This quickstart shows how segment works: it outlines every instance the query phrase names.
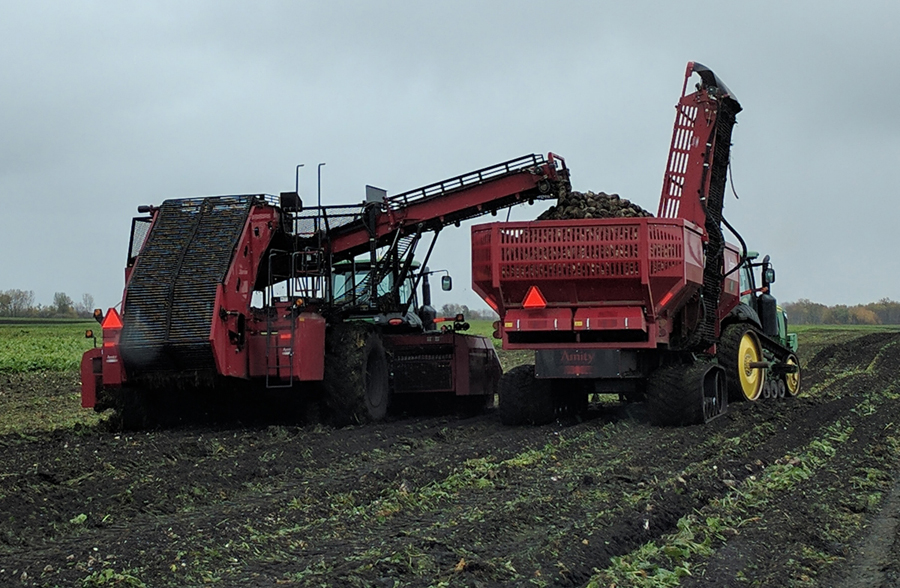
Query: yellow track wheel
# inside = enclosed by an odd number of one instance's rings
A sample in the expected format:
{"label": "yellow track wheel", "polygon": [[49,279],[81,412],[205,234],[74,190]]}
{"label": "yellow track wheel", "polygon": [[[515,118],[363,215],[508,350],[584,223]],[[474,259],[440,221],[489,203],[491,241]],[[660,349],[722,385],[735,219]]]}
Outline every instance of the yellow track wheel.
{"label": "yellow track wheel", "polygon": [[801,375],[799,361],[796,355],[792,354],[787,358],[786,363],[797,366],[797,371],[794,373],[788,373],[784,375],[784,378],[786,386],[786,395],[792,397],[796,396],[801,391]]}
{"label": "yellow track wheel", "polygon": [[730,324],[725,328],[720,339],[717,356],[720,364],[725,368],[728,383],[729,401],[755,401],[760,397],[764,388],[766,376],[766,370],[751,366],[756,363],[764,361],[761,343],[752,326],[745,323]]}
{"label": "yellow track wheel", "polygon": [[738,376],[743,394],[746,400],[756,401],[762,391],[765,380],[765,370],[750,367],[753,363],[763,361],[761,346],[758,338],[753,331],[747,330],[739,342],[738,363]]}

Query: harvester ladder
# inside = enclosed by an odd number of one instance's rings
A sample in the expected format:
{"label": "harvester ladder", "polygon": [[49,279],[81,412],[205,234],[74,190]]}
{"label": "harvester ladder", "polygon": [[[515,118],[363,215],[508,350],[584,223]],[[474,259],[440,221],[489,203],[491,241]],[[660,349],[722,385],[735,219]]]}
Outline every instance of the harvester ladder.
{"label": "harvester ladder", "polygon": [[[287,289],[286,294],[289,300],[293,300],[293,265],[295,257],[287,251],[273,250],[270,254],[268,260],[269,277],[267,290],[266,361],[266,388],[289,388],[293,386],[293,357],[296,326],[296,320],[291,319],[289,330],[285,333],[278,329],[276,323],[278,310],[275,304],[275,286],[279,278],[286,283]],[[272,261],[281,255],[286,256],[290,255],[291,263],[291,275],[285,276],[276,276]],[[285,356],[287,358],[288,376],[286,380],[282,376],[282,367]],[[289,308],[288,312],[293,315],[293,309]]]}

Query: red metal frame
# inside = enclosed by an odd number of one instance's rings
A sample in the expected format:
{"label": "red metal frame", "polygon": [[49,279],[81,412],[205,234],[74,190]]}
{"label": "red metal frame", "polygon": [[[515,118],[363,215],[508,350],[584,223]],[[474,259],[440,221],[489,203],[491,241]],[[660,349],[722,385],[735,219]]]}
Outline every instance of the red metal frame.
{"label": "red metal frame", "polygon": [[295,313],[291,308],[289,302],[275,305],[279,319],[271,323],[272,331],[268,330],[270,325],[264,316],[254,316],[248,327],[248,344],[249,378],[265,378],[286,383],[292,379],[298,381],[321,381],[324,375],[325,319],[320,315],[308,312]]}
{"label": "red metal frame", "polygon": [[387,198],[385,202],[386,209],[384,213],[378,214],[373,228],[360,225],[354,230],[338,233],[330,239],[330,249],[333,254],[360,250],[368,246],[371,238],[379,243],[399,230],[403,234],[411,233],[418,227],[438,228],[456,222],[461,218],[469,218],[485,214],[497,208],[499,203],[512,197],[516,200],[528,199],[543,195],[539,185],[548,179],[555,181],[568,181],[568,172],[563,158],[550,152],[545,162],[529,167],[507,171],[494,177],[482,177],[479,172],[444,182],[408,193]]}
{"label": "red metal frame", "polygon": [[688,83],[695,69],[695,62],[688,62],[681,97],[676,107],[677,112],[657,215],[660,218],[685,218],[700,227],[705,227],[706,214],[704,204],[704,195],[708,193],[711,175],[706,170],[714,149],[716,114],[719,102],[703,87],[687,95]]}
{"label": "red metal frame", "polygon": [[387,334],[384,337],[385,346],[395,358],[412,355],[418,359],[428,361],[429,349],[445,349],[452,358],[449,363],[450,377],[447,381],[449,385],[442,387],[433,383],[424,382],[422,389],[414,391],[397,389],[398,393],[410,392],[417,393],[448,392],[460,396],[489,395],[494,393],[494,387],[499,380],[501,371],[493,346],[486,338],[469,336],[451,331],[437,333]]}
{"label": "red metal frame", "polygon": [[659,312],[658,303],[668,292],[680,290],[687,283],[702,283],[703,254],[700,228],[682,219],[635,218],[631,219],[595,219],[482,224],[472,227],[472,261],[473,287],[478,294],[492,302],[502,314],[509,309],[520,308],[528,289],[536,284],[547,301],[547,307],[644,305],[653,317]]}
{"label": "red metal frame", "polygon": [[[651,349],[668,344],[676,314],[692,301],[701,317],[700,303],[707,266],[703,245],[711,239],[707,232],[707,199],[711,186],[710,167],[715,150],[717,116],[723,99],[735,99],[712,71],[698,63],[688,62],[677,112],[657,218],[630,218],[546,221],[523,223],[492,223],[472,227],[472,266],[473,288],[501,317],[500,333],[508,349]],[[721,259],[724,278],[717,308],[719,320],[739,302],[738,275],[728,272],[740,262],[736,247],[726,244],[724,256],[711,258],[716,265]],[[537,288],[547,304],[523,304],[526,294]],[[704,81],[689,93],[688,83],[695,73]],[[717,200],[717,211],[710,220],[717,222],[721,202]]]}
{"label": "red metal frame", "polygon": [[[703,275],[702,232],[692,223],[683,219],[625,218],[483,224],[472,227],[472,257],[473,289],[496,308],[503,319],[501,329],[505,348],[554,348],[571,346],[571,342],[510,343],[509,333],[548,331],[577,331],[580,346],[586,348],[651,348],[668,340],[668,333],[658,331],[657,319],[679,306],[702,287]],[[647,337],[626,341],[604,341],[587,333],[600,331],[644,331]],[[523,302],[531,287],[537,287],[546,300],[546,308],[526,309]]]}
{"label": "red metal frame", "polygon": [[82,408],[93,408],[96,404],[97,397],[103,385],[102,372],[102,348],[93,348],[84,353],[81,361],[80,370],[82,386],[81,402]]}
{"label": "red metal frame", "polygon": [[[282,233],[282,211],[261,197],[251,207],[234,249],[225,277],[216,287],[207,338],[216,374],[241,379],[262,378],[276,386],[295,381],[321,381],[324,375],[325,326],[324,309],[302,313],[291,301],[275,302],[264,312],[251,308],[251,297],[267,253],[280,233],[284,244],[295,236]],[[556,197],[560,185],[569,183],[565,160],[551,153],[546,159],[536,154],[522,157],[385,199],[382,203],[356,207],[348,224],[336,223],[325,236],[325,255],[350,257],[375,247],[397,242],[397,237],[432,230],[527,200]],[[452,334],[438,335],[452,340],[454,351],[454,381],[457,395],[492,393],[484,382],[487,375],[500,368],[492,349],[485,339]],[[104,328],[104,346],[86,353],[82,361],[83,379],[82,401],[85,406],[94,406],[103,387],[120,387],[128,378],[118,347],[121,324],[116,328]],[[125,275],[124,306],[134,269],[141,267],[140,247],[132,243]],[[424,335],[406,334],[391,340],[409,345],[429,344]],[[148,234],[155,230],[159,209],[150,206]]]}

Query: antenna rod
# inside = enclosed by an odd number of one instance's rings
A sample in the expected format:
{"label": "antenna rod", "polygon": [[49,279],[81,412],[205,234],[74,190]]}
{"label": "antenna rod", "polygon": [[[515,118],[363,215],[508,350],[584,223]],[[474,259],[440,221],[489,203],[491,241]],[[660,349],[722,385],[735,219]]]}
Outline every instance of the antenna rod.
{"label": "antenna rod", "polygon": [[295,175],[295,193],[299,194],[299,169],[305,165],[301,163],[296,166]]}
{"label": "antenna rod", "polygon": [[325,164],[324,162],[318,164],[317,170],[318,180],[318,206],[320,209],[322,205],[321,202],[321,169]]}

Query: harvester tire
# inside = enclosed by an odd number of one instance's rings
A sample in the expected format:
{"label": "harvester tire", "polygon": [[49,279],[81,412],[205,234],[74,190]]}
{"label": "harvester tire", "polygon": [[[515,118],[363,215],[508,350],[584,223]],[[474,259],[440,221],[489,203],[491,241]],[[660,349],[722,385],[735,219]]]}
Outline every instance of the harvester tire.
{"label": "harvester tire", "polygon": [[505,425],[537,425],[549,423],[555,418],[555,401],[550,381],[544,380],[539,380],[534,377],[534,365],[529,364],[515,367],[503,375],[500,380],[498,395],[498,411],[501,422]]}
{"label": "harvester tire", "polygon": [[326,406],[335,425],[340,426],[379,421],[386,417],[390,396],[388,359],[380,335],[363,323],[346,323],[333,327],[327,346],[324,385]]}
{"label": "harvester tire", "polygon": [[725,375],[723,370],[718,364],[708,361],[699,361],[692,364],[682,364],[665,366],[658,369],[648,378],[646,395],[649,418],[652,424],[659,426],[678,426],[704,424],[724,413],[727,408],[728,396],[726,390]]}
{"label": "harvester tire", "polygon": [[717,347],[717,357],[720,365],[725,369],[726,374],[729,400],[733,402],[740,401],[755,401],[760,398],[764,389],[766,377],[766,370],[751,368],[750,363],[763,361],[763,349],[759,338],[754,327],[747,323],[735,323],[727,326],[723,331]]}

